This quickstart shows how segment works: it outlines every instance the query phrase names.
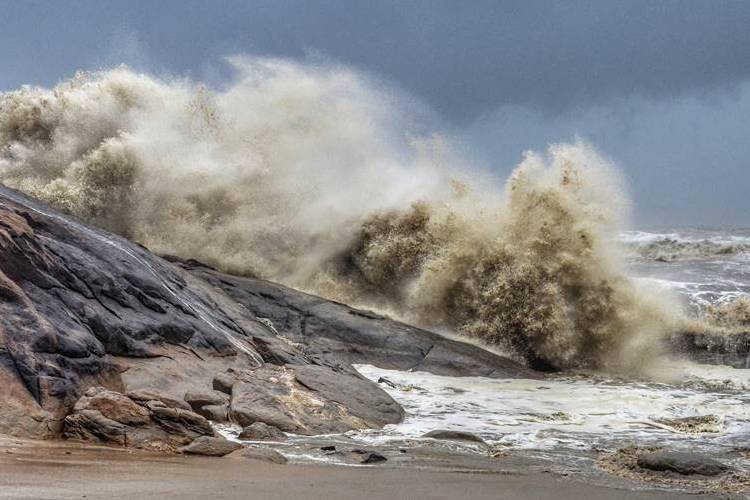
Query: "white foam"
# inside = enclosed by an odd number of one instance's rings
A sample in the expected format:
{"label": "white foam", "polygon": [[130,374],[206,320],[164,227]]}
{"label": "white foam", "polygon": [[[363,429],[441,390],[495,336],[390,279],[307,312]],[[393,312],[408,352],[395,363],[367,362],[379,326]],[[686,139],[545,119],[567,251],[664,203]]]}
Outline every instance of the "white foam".
{"label": "white foam", "polygon": [[[460,430],[475,433],[489,442],[520,449],[589,448],[594,444],[660,441],[686,445],[715,445],[725,443],[750,432],[750,395],[737,391],[724,392],[689,386],[679,387],[662,384],[583,378],[555,378],[547,380],[507,379],[492,379],[477,377],[447,377],[418,372],[402,372],[361,365],[356,368],[371,381],[384,377],[395,383],[397,388],[380,385],[406,409],[408,415],[402,424],[386,426],[383,430],[359,433],[357,437],[372,442],[419,438],[428,431],[436,429]],[[721,432],[694,436],[655,427],[656,420],[715,414],[721,422]],[[692,375],[723,382],[731,377],[735,389],[750,387],[750,371],[716,367],[693,367]]]}

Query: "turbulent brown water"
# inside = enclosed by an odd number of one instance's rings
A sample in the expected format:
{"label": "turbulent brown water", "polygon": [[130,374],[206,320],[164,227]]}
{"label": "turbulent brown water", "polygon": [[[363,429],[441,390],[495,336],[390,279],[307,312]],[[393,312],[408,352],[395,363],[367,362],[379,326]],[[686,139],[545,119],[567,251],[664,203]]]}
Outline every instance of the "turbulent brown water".
{"label": "turbulent brown water", "polygon": [[627,219],[627,200],[617,170],[585,143],[554,145],[541,154],[528,153],[502,188],[470,168],[439,133],[421,134],[413,103],[348,68],[266,59],[234,59],[236,78],[223,89],[211,89],[186,79],[157,78],[124,68],[79,75],[50,89],[27,87],[0,95],[0,181],[44,200],[65,211],[139,241],[155,251],[200,259],[228,272],[258,275],[340,300],[381,309],[414,322],[471,336],[500,347],[538,366],[641,371],[659,354],[660,338],[674,330],[682,318],[681,307],[666,294],[626,275],[617,238]]}

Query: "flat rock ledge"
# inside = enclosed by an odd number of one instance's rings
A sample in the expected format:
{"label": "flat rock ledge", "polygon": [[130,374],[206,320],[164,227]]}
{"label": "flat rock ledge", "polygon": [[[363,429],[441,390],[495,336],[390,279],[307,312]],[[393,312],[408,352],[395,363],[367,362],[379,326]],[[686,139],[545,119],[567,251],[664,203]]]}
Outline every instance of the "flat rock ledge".
{"label": "flat rock ledge", "polygon": [[242,444],[220,437],[202,436],[197,438],[187,446],[180,448],[180,451],[185,454],[189,454],[220,457],[227,455],[242,448]]}

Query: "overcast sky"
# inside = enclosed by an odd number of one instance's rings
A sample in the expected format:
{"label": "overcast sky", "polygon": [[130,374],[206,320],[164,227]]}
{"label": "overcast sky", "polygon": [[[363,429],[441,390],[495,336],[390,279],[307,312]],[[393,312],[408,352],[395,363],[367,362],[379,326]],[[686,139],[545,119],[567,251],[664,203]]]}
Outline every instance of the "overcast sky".
{"label": "overcast sky", "polygon": [[227,68],[221,65],[221,56],[239,53],[303,58],[315,53],[365,70],[388,81],[431,106],[442,119],[440,126],[455,134],[477,158],[500,173],[508,172],[524,150],[544,148],[547,143],[583,137],[617,162],[628,178],[639,225],[750,225],[750,1],[528,1],[325,1],[307,0],[187,1],[60,1],[0,0],[0,91],[28,83],[51,85],[81,69],[96,69],[124,62],[150,72],[179,74],[219,84]]}

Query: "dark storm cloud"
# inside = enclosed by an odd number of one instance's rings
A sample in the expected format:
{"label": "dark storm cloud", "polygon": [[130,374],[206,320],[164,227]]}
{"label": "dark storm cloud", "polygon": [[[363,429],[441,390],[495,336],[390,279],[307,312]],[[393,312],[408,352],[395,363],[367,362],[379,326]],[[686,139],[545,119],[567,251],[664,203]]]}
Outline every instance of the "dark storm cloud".
{"label": "dark storm cloud", "polygon": [[0,49],[6,76],[0,82],[7,89],[31,78],[39,80],[58,79],[64,71],[100,61],[101,51],[128,28],[135,31],[153,60],[165,68],[182,73],[188,68],[197,73],[207,61],[232,51],[298,56],[315,50],[339,60],[364,67],[394,81],[424,99],[447,116],[461,121],[501,105],[526,105],[552,111],[599,102],[615,96],[636,94],[649,97],[663,97],[720,85],[731,86],[750,75],[750,2],[708,1],[493,1],[290,1],[276,0],[191,2],[182,0],[153,2],[72,1],[68,2],[1,2],[4,14],[0,24]]}
{"label": "dark storm cloud", "polygon": [[0,91],[27,83],[50,85],[80,69],[95,69],[125,62],[139,69],[185,75],[217,85],[226,79],[227,67],[218,62],[222,56],[238,53],[304,58],[312,54],[363,69],[425,102],[445,118],[445,122],[428,126],[451,130],[478,161],[499,174],[506,173],[527,148],[542,149],[549,143],[583,137],[617,162],[630,180],[637,222],[655,224],[750,226],[750,151],[747,138],[750,125],[750,1],[704,0],[457,1],[321,0],[254,0],[250,1],[138,0],[116,2],[104,0],[34,1],[0,0]]}

